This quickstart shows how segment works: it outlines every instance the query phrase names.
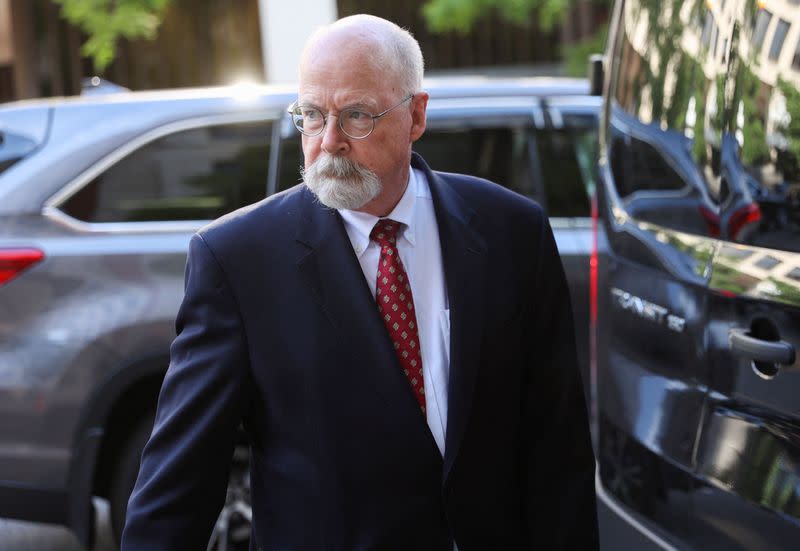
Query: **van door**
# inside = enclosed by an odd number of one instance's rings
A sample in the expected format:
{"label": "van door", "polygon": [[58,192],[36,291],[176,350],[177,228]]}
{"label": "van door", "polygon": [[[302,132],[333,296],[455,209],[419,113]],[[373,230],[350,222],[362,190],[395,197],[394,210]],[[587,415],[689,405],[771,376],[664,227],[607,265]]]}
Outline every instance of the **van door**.
{"label": "van door", "polygon": [[796,32],[791,44],[780,31],[782,21],[800,21],[795,7],[770,4],[769,11],[763,8],[736,12],[732,28],[723,27],[729,13],[721,13],[724,36],[731,36],[725,93],[718,96],[718,115],[713,122],[723,134],[720,142],[712,145],[720,192],[721,240],[712,260],[707,341],[710,371],[703,424],[696,452],[697,472],[700,484],[694,497],[696,512],[693,522],[698,544],[709,550],[764,549],[796,549],[800,540],[800,299],[800,151],[797,146],[800,112],[800,89],[775,62],[783,53],[789,61],[799,42]]}
{"label": "van door", "polygon": [[703,416],[707,374],[705,344],[709,266],[719,231],[718,213],[706,174],[710,159],[697,138],[715,140],[713,129],[703,128],[705,99],[717,76],[703,66],[710,53],[693,41],[678,40],[693,22],[694,12],[676,1],[627,0],[617,4],[609,45],[609,75],[600,129],[598,212],[607,237],[606,287],[599,288],[598,333],[598,454],[601,500],[617,505],[630,523],[682,548],[690,543],[694,480],[694,448]]}

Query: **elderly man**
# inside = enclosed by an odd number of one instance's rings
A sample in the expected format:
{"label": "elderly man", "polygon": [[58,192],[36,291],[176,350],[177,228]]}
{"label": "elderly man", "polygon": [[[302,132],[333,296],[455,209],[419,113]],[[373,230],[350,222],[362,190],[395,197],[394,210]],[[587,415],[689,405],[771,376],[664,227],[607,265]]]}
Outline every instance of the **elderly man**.
{"label": "elderly man", "polygon": [[576,359],[567,285],[547,218],[535,203],[478,178],[434,172],[410,149],[425,130],[428,95],[421,88],[423,57],[412,36],[387,20],[355,15],[322,29],[311,38],[301,58],[299,100],[290,108],[305,154],[304,184],[224,217],[198,232],[191,241],[183,302],[152,436],[145,449],[123,536],[122,550],[204,549],[225,495],[228,467],[238,426],[243,425],[250,441],[253,524],[251,547],[266,550],[379,550],[594,549],[597,545],[593,457]]}

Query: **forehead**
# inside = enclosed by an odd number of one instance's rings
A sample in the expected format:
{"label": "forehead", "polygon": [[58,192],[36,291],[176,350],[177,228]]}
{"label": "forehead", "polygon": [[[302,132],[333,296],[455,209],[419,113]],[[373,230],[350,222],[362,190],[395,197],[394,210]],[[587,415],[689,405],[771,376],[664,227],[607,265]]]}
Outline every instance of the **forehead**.
{"label": "forehead", "polygon": [[387,78],[388,68],[382,66],[373,46],[360,40],[345,41],[337,37],[328,37],[320,40],[309,48],[305,54],[300,70],[300,85],[299,89],[301,101],[333,101],[338,104],[343,101],[349,103],[372,103],[381,102],[393,97],[399,89],[394,78]]}

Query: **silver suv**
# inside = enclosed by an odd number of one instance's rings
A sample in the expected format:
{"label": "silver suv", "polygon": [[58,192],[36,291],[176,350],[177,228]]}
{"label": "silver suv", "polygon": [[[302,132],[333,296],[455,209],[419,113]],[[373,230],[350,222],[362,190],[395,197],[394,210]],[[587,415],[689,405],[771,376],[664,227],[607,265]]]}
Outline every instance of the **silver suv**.
{"label": "silver suv", "polygon": [[[141,449],[149,434],[161,380],[167,368],[176,312],[182,297],[185,256],[190,236],[205,223],[230,211],[298,183],[302,156],[296,132],[285,117],[287,107],[295,98],[295,90],[264,87],[127,93],[15,103],[0,107],[0,443],[0,516],[67,525],[86,543],[92,538],[92,495],[109,499],[114,533],[121,534],[127,500],[137,472]],[[415,147],[435,169],[482,175],[539,201],[549,212],[570,281],[584,373],[588,364],[589,255],[592,247],[589,193],[594,185],[595,128],[600,99],[589,95],[589,83],[580,80],[532,79],[496,80],[461,77],[428,80],[425,87],[431,94],[426,136]],[[228,497],[211,543],[246,543],[249,537],[248,445],[244,440],[234,456]]]}

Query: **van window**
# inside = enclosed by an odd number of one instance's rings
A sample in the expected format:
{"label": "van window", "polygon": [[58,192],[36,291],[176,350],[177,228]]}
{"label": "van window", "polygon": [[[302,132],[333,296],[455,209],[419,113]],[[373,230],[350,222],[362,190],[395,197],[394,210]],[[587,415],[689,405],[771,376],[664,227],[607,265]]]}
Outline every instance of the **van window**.
{"label": "van window", "polygon": [[98,176],[59,207],[74,218],[88,222],[124,222],[210,220],[265,197],[266,191],[271,133],[271,122],[259,122],[199,127],[164,136],[135,151]]}

